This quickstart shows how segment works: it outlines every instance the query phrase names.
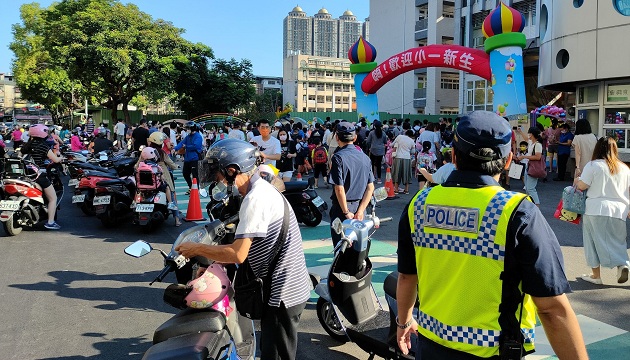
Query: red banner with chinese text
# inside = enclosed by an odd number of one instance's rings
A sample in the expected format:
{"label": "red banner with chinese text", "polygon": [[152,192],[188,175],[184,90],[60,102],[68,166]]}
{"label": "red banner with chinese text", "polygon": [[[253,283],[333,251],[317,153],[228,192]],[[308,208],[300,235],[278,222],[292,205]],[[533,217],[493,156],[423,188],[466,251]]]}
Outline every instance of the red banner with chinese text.
{"label": "red banner with chinese text", "polygon": [[380,88],[392,79],[405,72],[416,69],[430,67],[445,67],[464,71],[481,77],[487,80],[491,80],[491,73],[489,56],[485,51],[457,45],[428,45],[423,47],[413,48],[393,56],[383,62],[376,68],[368,74],[362,83],[361,88],[365,93],[372,94],[379,90]]}

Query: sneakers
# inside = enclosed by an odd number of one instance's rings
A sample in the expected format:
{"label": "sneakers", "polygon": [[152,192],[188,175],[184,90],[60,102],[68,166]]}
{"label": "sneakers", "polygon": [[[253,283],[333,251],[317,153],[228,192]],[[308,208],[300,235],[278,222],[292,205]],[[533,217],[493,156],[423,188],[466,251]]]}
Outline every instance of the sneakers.
{"label": "sneakers", "polygon": [[316,185],[314,185],[314,189],[318,189],[318,186]]}
{"label": "sneakers", "polygon": [[190,195],[191,190],[190,189],[186,191],[185,194],[186,195]]}
{"label": "sneakers", "polygon": [[619,266],[618,265],[617,270],[618,283],[624,283],[627,281],[628,281],[629,274],[629,270],[628,266]]}
{"label": "sneakers", "polygon": [[173,202],[169,202],[167,206],[168,210],[178,210],[178,209],[177,205]]}
{"label": "sneakers", "polygon": [[592,275],[586,275],[586,274],[579,277],[583,280],[597,285],[602,285],[603,283],[601,278],[593,278]]}
{"label": "sneakers", "polygon": [[47,223],[43,226],[47,229],[52,230],[57,230],[61,229],[61,226],[55,222],[51,223]]}

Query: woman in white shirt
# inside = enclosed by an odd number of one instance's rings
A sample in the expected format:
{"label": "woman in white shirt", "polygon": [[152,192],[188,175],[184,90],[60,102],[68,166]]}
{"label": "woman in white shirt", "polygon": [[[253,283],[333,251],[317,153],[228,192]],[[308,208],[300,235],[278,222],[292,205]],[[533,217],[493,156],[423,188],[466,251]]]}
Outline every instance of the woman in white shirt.
{"label": "woman in white shirt", "polygon": [[626,236],[626,219],[629,213],[630,197],[629,191],[630,183],[630,169],[618,159],[618,151],[615,139],[608,137],[598,139],[594,150],[592,160],[586,164],[577,183],[578,190],[588,190],[585,211],[583,218],[583,241],[587,265],[592,268],[592,274],[582,276],[583,280],[596,284],[602,284],[600,266],[611,268],[617,266],[617,283],[625,283],[628,279],[630,261],[627,253]]}
{"label": "woman in white shirt", "polygon": [[[528,143],[529,143],[527,155],[521,155],[516,158],[520,161],[523,160],[527,160],[528,166],[530,161],[538,161],[542,158],[542,149],[543,151],[541,132],[537,127],[531,127],[528,131]],[[539,179],[527,175],[527,169],[524,176],[525,188],[526,192],[538,207],[540,204],[540,200],[536,188]]]}
{"label": "woman in white shirt", "polygon": [[597,137],[592,132],[590,124],[587,120],[581,119],[576,122],[576,127],[575,136],[571,144],[575,151],[575,162],[576,160],[575,178],[579,177],[586,164],[591,161],[594,149],[597,142]]}
{"label": "woman in white shirt", "polygon": [[404,134],[397,136],[392,145],[396,154],[394,158],[394,163],[392,176],[393,180],[394,190],[395,194],[402,191],[398,188],[398,184],[404,184],[404,193],[409,194],[409,185],[412,179],[411,159],[414,152],[415,154],[415,142],[413,139],[413,130],[408,129]]}

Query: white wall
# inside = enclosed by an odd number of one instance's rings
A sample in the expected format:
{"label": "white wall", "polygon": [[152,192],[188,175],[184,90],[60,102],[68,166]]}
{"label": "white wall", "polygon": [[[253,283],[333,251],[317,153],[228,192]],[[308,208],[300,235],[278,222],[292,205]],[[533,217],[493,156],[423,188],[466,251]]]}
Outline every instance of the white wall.
{"label": "white wall", "polygon": [[[370,0],[370,37],[369,42],[377,49],[377,57],[376,62],[380,63],[392,56],[403,51],[417,46],[414,37],[416,18],[415,0]],[[379,110],[393,114],[408,113],[417,113],[413,105],[413,92],[417,85],[417,78],[412,71],[397,77],[381,88],[378,92]]]}

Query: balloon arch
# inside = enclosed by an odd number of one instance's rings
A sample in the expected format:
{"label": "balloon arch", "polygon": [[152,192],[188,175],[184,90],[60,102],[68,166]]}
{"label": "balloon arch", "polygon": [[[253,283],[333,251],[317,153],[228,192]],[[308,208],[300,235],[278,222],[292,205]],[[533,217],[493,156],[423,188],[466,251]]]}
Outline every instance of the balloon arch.
{"label": "balloon arch", "polygon": [[502,3],[489,14],[483,22],[482,31],[486,39],[483,50],[456,45],[429,45],[410,49],[390,57],[380,64],[375,63],[376,48],[362,37],[348,50],[348,56],[352,64],[349,69],[354,76],[358,118],[364,118],[369,122],[379,119],[378,103],[376,93],[382,86],[399,75],[412,70],[430,67],[444,67],[459,70],[476,75],[489,81],[493,92],[493,111],[502,116],[506,116],[527,113],[524,79],[522,51],[526,44],[526,36],[522,33],[525,23],[524,15],[512,8]]}

